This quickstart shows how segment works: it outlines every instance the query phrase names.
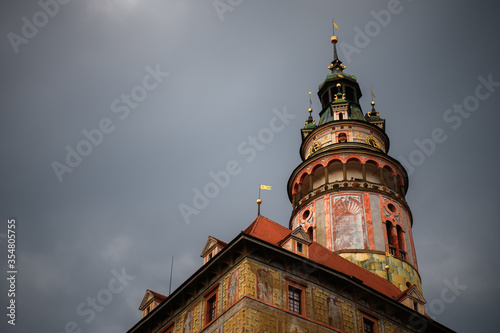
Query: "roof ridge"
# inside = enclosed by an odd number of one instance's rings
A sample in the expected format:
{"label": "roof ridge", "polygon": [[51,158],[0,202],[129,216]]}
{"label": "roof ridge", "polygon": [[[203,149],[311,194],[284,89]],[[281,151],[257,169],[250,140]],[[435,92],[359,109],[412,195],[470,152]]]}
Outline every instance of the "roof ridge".
{"label": "roof ridge", "polygon": [[252,232],[256,229],[257,225],[260,221],[261,220],[260,218],[264,216],[258,215],[256,219],[244,230],[241,232],[248,234],[252,234]]}

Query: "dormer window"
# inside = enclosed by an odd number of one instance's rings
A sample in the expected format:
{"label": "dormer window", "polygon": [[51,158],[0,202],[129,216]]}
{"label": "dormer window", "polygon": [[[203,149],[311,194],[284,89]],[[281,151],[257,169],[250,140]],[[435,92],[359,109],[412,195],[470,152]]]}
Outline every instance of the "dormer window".
{"label": "dormer window", "polygon": [[[312,242],[309,234],[305,232],[305,231],[302,227],[298,227],[293,231],[279,243],[280,246],[292,252],[305,257],[309,257],[309,246]],[[312,228],[310,228],[311,232],[312,234]]]}
{"label": "dormer window", "polygon": [[228,244],[226,243],[221,241],[214,237],[210,236],[209,236],[204,248],[200,256],[204,258],[204,264],[205,264],[209,261]]}
{"label": "dormer window", "polygon": [[142,312],[142,317],[143,317],[147,316],[150,312],[154,310],[156,306],[157,306],[167,298],[168,297],[147,289],[144,297],[139,308]]}
{"label": "dormer window", "polygon": [[418,313],[425,314],[424,306],[426,302],[423,296],[416,286],[410,284],[410,286],[400,294],[400,295],[396,300],[408,307],[418,312]]}

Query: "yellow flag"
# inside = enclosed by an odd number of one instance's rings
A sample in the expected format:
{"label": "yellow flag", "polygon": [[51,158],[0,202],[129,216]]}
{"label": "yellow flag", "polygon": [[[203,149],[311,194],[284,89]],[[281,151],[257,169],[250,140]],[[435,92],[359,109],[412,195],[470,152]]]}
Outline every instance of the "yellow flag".
{"label": "yellow flag", "polygon": [[336,23],[334,22],[332,22],[334,27],[338,30],[340,30],[340,29]]}
{"label": "yellow flag", "polygon": [[371,90],[371,95],[374,97],[376,97],[374,93],[372,92],[372,88],[373,86],[372,85],[370,86]]}
{"label": "yellow flag", "polygon": [[261,183],[260,188],[260,189],[265,190],[271,190],[271,186],[263,185]]}

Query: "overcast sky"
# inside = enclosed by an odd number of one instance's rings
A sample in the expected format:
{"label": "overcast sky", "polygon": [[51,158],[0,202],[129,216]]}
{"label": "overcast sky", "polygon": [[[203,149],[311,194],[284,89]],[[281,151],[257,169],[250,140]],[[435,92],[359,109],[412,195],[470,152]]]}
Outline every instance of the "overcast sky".
{"label": "overcast sky", "polygon": [[[313,92],[314,115],[317,120],[321,105],[315,95],[332,59],[330,39],[332,17],[339,26],[339,55],[348,73],[356,76],[364,95],[361,101],[364,112],[369,110],[371,84],[391,142],[389,154],[401,161],[405,158],[411,179],[407,199],[414,216],[413,236],[429,314],[457,332],[489,331],[498,326],[499,226],[498,130],[500,97],[499,6],[491,1],[299,1],[199,0],[195,1],[117,0],[55,1],[44,0],[46,15],[38,1],[0,3],[1,31],[0,147],[1,151],[0,266],[7,276],[7,219],[15,217],[17,237],[16,326],[7,325],[6,314],[1,314],[1,332],[62,332],[73,324],[85,332],[125,332],[142,317],[138,307],[147,288],[168,295],[170,260],[174,255],[173,290],[203,264],[199,256],[209,234],[228,242],[255,219],[259,183],[273,186],[263,194],[262,214],[287,227],[292,208],[286,193],[286,181],[299,162],[300,129],[307,116],[309,90]],[[251,137],[257,136],[279,113],[284,128],[251,151]],[[194,204],[195,195],[213,181],[211,175],[230,168],[229,183],[210,187],[212,197]],[[5,278],[1,280],[1,307],[6,313],[8,284]],[[441,295],[450,283],[455,286],[455,294]],[[88,300],[96,297],[105,303],[92,307]]]}

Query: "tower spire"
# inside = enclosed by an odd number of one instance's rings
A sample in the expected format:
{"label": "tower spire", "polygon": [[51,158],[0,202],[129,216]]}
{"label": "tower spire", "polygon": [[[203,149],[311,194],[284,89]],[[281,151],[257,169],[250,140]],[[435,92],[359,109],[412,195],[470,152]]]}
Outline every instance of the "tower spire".
{"label": "tower spire", "polygon": [[335,34],[335,29],[340,30],[337,24],[332,20],[332,24],[333,34],[330,40],[333,46],[333,58],[334,58],[332,62],[329,66],[328,68],[330,69],[332,73],[338,73],[342,72],[345,67],[342,63],[338,58],[338,55],[336,45],[338,41],[338,39],[336,35]]}

